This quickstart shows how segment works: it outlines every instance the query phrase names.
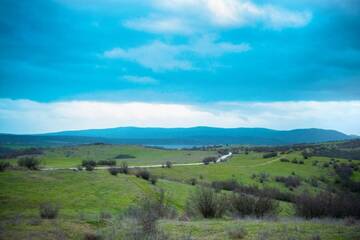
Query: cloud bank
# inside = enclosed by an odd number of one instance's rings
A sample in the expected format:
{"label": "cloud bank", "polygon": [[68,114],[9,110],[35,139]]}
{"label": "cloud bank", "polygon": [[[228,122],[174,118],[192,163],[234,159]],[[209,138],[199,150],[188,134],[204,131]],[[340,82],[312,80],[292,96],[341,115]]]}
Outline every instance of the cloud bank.
{"label": "cloud bank", "polygon": [[325,102],[311,101],[289,102],[222,102],[203,105],[150,103],[142,102],[111,102],[89,101],[70,101],[43,103],[27,100],[0,99],[0,132],[7,133],[38,133],[79,129],[106,128],[124,126],[153,127],[185,127],[202,126],[227,127],[263,127],[277,129],[314,128],[334,129],[350,134],[360,134],[360,127],[358,123],[360,116],[360,101],[335,101]]}

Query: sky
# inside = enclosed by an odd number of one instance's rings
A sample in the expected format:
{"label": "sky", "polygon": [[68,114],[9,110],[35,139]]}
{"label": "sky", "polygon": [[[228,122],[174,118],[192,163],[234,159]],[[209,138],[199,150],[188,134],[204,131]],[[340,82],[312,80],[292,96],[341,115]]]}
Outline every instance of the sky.
{"label": "sky", "polygon": [[0,133],[40,133],[66,130],[128,126],[151,127],[181,127],[204,126],[229,127],[263,127],[276,129],[317,128],[334,129],[350,134],[360,134],[360,4],[358,0],[299,0],[295,1],[275,0],[146,0],[40,0],[24,1],[2,0],[0,4]]}

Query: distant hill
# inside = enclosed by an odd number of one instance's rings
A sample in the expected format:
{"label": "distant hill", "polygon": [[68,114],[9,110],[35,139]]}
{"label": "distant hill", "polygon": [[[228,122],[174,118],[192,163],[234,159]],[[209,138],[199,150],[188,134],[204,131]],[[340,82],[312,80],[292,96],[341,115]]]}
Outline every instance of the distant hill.
{"label": "distant hill", "polygon": [[181,128],[149,128],[127,127],[118,127],[120,128],[97,129],[57,132],[38,135],[18,135],[0,134],[0,143],[15,141],[18,143],[23,143],[30,142],[55,144],[59,145],[64,144],[70,144],[99,142],[110,143],[168,145],[174,144],[185,145],[233,144],[270,145],[279,145],[303,143],[312,143],[353,139],[354,137],[334,130],[314,129],[300,129],[284,131],[275,130],[263,128],[221,128],[203,127]]}

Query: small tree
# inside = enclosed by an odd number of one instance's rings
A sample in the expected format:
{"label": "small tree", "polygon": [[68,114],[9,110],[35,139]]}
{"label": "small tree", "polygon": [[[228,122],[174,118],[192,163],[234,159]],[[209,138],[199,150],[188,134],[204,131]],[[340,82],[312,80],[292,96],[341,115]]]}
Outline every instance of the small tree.
{"label": "small tree", "polygon": [[167,168],[171,168],[172,166],[172,162],[170,161],[166,161],[166,164],[165,164]]}
{"label": "small tree", "polygon": [[120,165],[120,173],[128,174],[129,172],[128,165],[126,161],[122,161]]}

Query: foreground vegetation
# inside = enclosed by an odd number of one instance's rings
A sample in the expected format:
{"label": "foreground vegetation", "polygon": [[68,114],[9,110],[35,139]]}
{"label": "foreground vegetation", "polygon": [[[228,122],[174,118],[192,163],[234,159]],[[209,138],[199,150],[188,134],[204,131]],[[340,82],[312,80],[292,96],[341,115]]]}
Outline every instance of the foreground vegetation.
{"label": "foreground vegetation", "polygon": [[[63,154],[65,148],[43,149],[35,154],[23,154],[0,160],[0,239],[201,239],[360,239],[359,219],[360,213],[358,184],[359,180],[359,162],[353,159],[336,158],[306,153],[315,152],[308,147],[287,149],[236,147],[220,147],[216,149],[176,150],[151,149],[137,146],[112,146],[95,144],[76,147],[72,156],[62,164],[62,159],[50,160],[50,154]],[[73,170],[40,171],[46,158],[51,162],[64,166],[73,162],[77,153],[81,155],[75,162],[85,167],[83,171]],[[149,154],[148,159],[152,157],[150,152],[163,154],[152,159],[150,164],[157,163],[164,164],[164,168],[128,168],[134,159],[143,164],[139,157]],[[216,156],[225,154],[229,151],[233,151],[233,157],[225,162],[214,164],[206,161]],[[205,165],[193,166],[172,166],[177,158],[183,162],[200,162],[204,160]],[[107,165],[117,165],[107,170],[94,170],[90,167],[93,163]],[[93,157],[82,156],[90,149],[101,152]],[[112,156],[105,159],[98,156]]]}

